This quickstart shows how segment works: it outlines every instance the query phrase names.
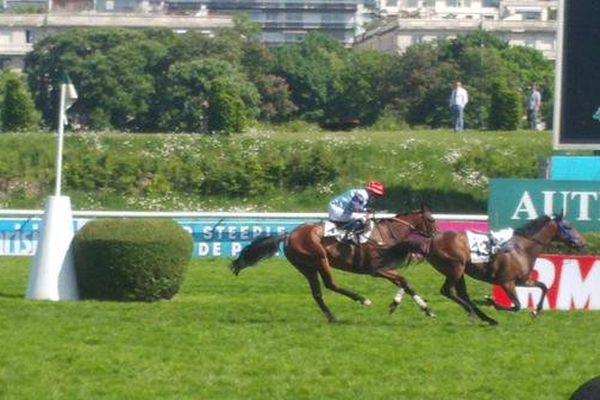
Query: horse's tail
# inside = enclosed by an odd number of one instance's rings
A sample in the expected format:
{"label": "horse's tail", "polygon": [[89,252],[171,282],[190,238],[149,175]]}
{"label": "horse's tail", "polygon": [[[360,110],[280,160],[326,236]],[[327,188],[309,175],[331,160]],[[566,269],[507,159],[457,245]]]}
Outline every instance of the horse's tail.
{"label": "horse's tail", "polygon": [[256,238],[248,245],[242,249],[237,259],[236,259],[231,263],[230,268],[235,275],[239,274],[241,270],[256,264],[262,260],[273,256],[278,250],[278,244],[288,236],[284,234],[277,236],[264,236]]}

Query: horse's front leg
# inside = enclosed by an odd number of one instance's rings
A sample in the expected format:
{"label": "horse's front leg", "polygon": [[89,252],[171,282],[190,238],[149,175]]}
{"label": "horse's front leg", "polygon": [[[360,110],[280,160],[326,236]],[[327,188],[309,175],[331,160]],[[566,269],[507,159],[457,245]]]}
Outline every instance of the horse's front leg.
{"label": "horse's front leg", "polygon": [[426,301],[412,289],[405,278],[399,272],[392,270],[382,271],[377,273],[377,275],[387,279],[399,287],[399,288],[392,302],[389,307],[390,313],[394,313],[402,301],[405,293],[411,296],[415,302],[426,315],[433,318],[436,317],[429,307]]}
{"label": "horse's front leg", "polygon": [[[546,285],[542,282],[537,281],[530,278],[524,283],[520,283],[516,286],[525,287],[536,287],[540,289],[542,293],[538,302],[536,306],[532,311],[532,315],[534,318],[538,316],[542,309],[547,293],[548,289]],[[518,298],[516,301],[518,302]],[[515,296],[516,298],[516,291]],[[514,299],[513,302],[514,304]]]}
{"label": "horse's front leg", "polygon": [[497,303],[492,299],[490,299],[490,303],[494,306],[495,309],[503,311],[507,311],[516,312],[520,310],[521,306],[520,302],[516,293],[515,284],[512,280],[511,282],[507,282],[500,285],[513,304],[510,308]]}

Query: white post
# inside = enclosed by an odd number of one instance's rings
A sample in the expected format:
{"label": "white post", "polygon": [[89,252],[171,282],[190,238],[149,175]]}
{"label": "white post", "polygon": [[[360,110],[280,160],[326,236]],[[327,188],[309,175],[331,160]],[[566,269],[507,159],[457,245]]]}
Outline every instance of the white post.
{"label": "white post", "polygon": [[55,195],[48,198],[44,215],[38,237],[38,241],[33,265],[30,275],[26,297],[30,299],[45,300],[75,300],[79,298],[74,266],[71,244],[74,234],[70,198],[66,196],[61,196],[63,138],[64,139],[66,84],[61,84],[58,123],[58,140],[56,162],[56,180]]}
{"label": "white post", "polygon": [[60,196],[61,192],[62,170],[63,142],[64,138],[65,112],[65,104],[66,84],[61,83],[60,92],[60,100],[58,120],[58,142],[56,160],[56,173],[55,192],[55,196]]}
{"label": "white post", "polygon": [[38,237],[38,242],[33,265],[30,275],[26,298],[40,300],[75,300],[79,298],[71,246],[72,239],[74,235],[73,222],[71,210],[70,198],[65,196],[50,196],[47,202],[44,216]]}

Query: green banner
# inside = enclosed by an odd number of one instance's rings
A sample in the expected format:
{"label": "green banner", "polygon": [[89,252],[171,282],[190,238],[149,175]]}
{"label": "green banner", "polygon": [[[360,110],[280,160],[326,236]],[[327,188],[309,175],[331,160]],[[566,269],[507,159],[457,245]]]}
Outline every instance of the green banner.
{"label": "green banner", "polygon": [[519,227],[541,215],[552,215],[562,212],[578,231],[600,231],[600,182],[586,181],[570,181],[511,179],[492,179],[490,185],[490,195],[488,205],[488,210],[490,229],[495,230],[507,227]]}

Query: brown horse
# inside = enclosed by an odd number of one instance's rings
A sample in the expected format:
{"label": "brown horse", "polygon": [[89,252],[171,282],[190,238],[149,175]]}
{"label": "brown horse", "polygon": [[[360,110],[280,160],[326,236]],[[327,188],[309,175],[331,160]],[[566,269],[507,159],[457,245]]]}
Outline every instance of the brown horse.
{"label": "brown horse", "polygon": [[543,216],[531,221],[522,227],[516,230],[504,250],[495,255],[489,263],[475,263],[471,261],[469,241],[466,234],[462,232],[446,231],[435,236],[430,245],[430,251],[426,256],[427,261],[437,270],[447,277],[441,289],[442,294],[460,305],[469,313],[470,317],[476,316],[491,325],[496,325],[497,321],[484,314],[470,299],[466,291],[465,273],[476,279],[501,286],[513,303],[513,307],[505,308],[491,301],[498,310],[519,311],[521,306],[516,293],[516,286],[537,287],[542,291],[542,295],[533,313],[535,317],[541,310],[547,291],[547,286],[531,277],[535,261],[546,245],[553,241],[562,242],[580,249],[585,249],[585,241],[577,231],[561,215],[554,218]]}
{"label": "brown horse", "polygon": [[436,231],[435,221],[430,211],[422,208],[410,214],[399,214],[392,218],[374,220],[375,224],[370,239],[360,246],[353,244],[339,241],[332,237],[324,237],[324,224],[305,224],[298,227],[288,234],[277,236],[270,236],[257,238],[242,250],[238,258],[232,262],[231,269],[237,275],[241,270],[275,254],[280,242],[284,242],[284,254],[288,260],[308,281],[315,301],[330,322],[335,322],[335,318],[324,301],[318,276],[320,276],[326,288],[343,295],[364,305],[370,305],[370,300],[355,292],[338,286],[333,277],[332,267],[350,272],[385,278],[400,288],[390,306],[390,312],[395,311],[405,293],[411,295],[419,307],[429,316],[434,317],[426,302],[409,286],[405,278],[395,270],[397,264],[404,265],[410,261],[411,255],[406,240],[413,237],[432,236]]}

